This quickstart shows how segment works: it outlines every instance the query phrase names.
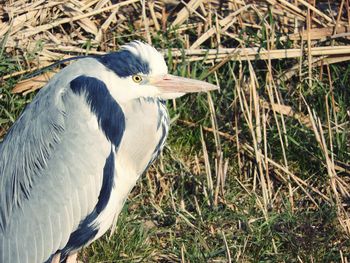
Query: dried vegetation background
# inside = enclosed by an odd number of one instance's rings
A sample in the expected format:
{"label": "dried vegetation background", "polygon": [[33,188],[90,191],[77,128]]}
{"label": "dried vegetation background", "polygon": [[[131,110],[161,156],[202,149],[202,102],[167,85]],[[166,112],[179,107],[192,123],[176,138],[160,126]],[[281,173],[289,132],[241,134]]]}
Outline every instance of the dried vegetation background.
{"label": "dried vegetation background", "polygon": [[[172,73],[209,80],[221,86],[221,93],[193,96],[169,103],[173,120],[173,134],[160,162],[151,169],[133,192],[117,227],[120,238],[99,242],[81,255],[86,262],[144,261],[163,262],[228,262],[232,261],[349,262],[350,208],[350,89],[349,85],[350,35],[349,0],[251,0],[115,1],[108,0],[30,1],[3,1],[0,7],[1,70],[0,119],[0,135],[4,135],[25,104],[31,100],[35,90],[43,86],[58,67],[34,75],[30,75],[59,60],[79,55],[100,54],[118,49],[120,45],[134,39],[139,39],[152,44],[164,53]],[[128,244],[126,238],[137,245]]]}

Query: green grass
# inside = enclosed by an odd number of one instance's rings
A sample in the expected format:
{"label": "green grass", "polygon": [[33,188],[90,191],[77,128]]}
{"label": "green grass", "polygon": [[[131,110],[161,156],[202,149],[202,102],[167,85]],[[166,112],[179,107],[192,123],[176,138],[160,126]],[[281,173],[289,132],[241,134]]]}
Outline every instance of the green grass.
{"label": "green grass", "polygon": [[[34,94],[30,94],[26,96],[12,94],[11,91],[13,87],[17,80],[13,78],[10,78],[5,81],[0,79],[0,135],[2,135],[15,121],[27,103],[28,104],[32,99]],[[0,71],[2,76],[6,76],[6,75],[20,70],[20,67],[17,62],[12,59],[7,58],[3,56],[0,56]]]}

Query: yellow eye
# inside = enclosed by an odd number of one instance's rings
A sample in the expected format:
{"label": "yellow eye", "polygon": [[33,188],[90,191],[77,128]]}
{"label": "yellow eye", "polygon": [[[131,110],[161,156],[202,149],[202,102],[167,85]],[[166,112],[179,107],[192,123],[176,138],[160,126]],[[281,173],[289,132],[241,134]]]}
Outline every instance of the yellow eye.
{"label": "yellow eye", "polygon": [[139,75],[133,75],[132,78],[134,82],[139,83],[142,81],[142,77]]}

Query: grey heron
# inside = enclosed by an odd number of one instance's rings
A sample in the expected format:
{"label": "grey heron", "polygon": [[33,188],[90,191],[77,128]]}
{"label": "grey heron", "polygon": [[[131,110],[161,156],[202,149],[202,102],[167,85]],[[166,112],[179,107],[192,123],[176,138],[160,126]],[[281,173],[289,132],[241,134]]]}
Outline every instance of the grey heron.
{"label": "grey heron", "polygon": [[82,58],[66,67],[54,76],[38,93],[11,128],[0,145],[0,259],[2,263],[64,262],[82,248],[99,238],[114,224],[129,193],[138,179],[159,154],[162,149],[169,130],[169,119],[164,100],[180,97],[186,93],[214,90],[217,86],[201,81],[170,75],[163,57],[156,49],[137,40],[122,47],[119,51],[99,56]]}

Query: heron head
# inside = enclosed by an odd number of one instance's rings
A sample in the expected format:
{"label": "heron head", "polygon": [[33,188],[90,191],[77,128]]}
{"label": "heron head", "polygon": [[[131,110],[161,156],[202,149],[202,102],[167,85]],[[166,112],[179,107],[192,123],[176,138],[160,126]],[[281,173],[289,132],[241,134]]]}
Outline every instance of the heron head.
{"label": "heron head", "polygon": [[155,97],[163,100],[177,98],[187,93],[208,91],[217,89],[217,86],[210,84],[206,82],[187,78],[175,76],[168,73],[168,69],[162,54],[157,51],[154,47],[139,41],[135,41],[123,46],[120,51],[102,56],[97,59],[109,69],[113,71],[118,77],[118,89],[110,92],[120,99],[127,100],[143,97]]}

